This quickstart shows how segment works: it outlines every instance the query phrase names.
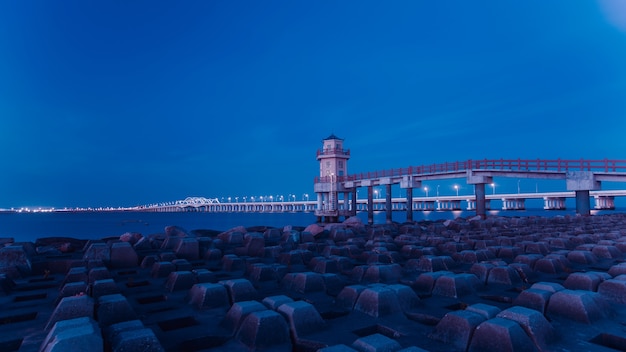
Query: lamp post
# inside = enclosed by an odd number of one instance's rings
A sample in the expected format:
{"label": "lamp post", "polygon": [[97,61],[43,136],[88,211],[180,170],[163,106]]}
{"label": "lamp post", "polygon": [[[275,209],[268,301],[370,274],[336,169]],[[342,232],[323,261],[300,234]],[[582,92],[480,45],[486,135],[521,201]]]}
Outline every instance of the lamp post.
{"label": "lamp post", "polygon": [[520,194],[520,181],[522,181],[518,179],[517,186],[518,190],[518,194]]}
{"label": "lamp post", "polygon": [[428,197],[428,189],[429,191],[428,187],[424,187],[424,189],[427,199]]}
{"label": "lamp post", "polygon": [[496,187],[495,183],[491,183],[492,189],[492,194],[495,195],[495,191]]}
{"label": "lamp post", "polygon": [[458,197],[459,193],[459,186],[455,184],[454,187],[456,191],[456,194]]}
{"label": "lamp post", "polygon": [[438,198],[439,196],[439,189],[440,185],[437,185],[436,194]]}

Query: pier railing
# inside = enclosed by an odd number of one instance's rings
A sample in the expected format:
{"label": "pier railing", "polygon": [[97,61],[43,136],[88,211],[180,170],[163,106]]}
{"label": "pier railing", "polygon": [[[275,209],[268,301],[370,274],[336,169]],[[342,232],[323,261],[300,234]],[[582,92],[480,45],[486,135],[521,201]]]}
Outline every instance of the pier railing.
{"label": "pier railing", "polygon": [[[410,175],[418,175],[441,174],[473,170],[525,171],[531,172],[535,171],[554,171],[558,172],[579,171],[585,171],[610,172],[614,173],[621,172],[626,172],[626,160],[592,159],[501,159],[489,159],[471,160],[460,161],[393,169],[362,173],[345,176],[333,176],[332,182],[354,181],[379,178],[384,177],[398,177]],[[316,183],[331,182],[331,176],[318,177],[314,178]]]}

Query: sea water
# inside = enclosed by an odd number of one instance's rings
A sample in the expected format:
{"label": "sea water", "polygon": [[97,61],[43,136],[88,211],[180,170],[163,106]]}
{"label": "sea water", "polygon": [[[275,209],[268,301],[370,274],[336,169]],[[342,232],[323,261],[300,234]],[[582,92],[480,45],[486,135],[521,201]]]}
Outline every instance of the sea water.
{"label": "sea water", "polygon": [[[317,221],[313,213],[296,212],[292,213],[213,213],[191,212],[157,213],[147,212],[54,212],[22,213],[0,213],[0,237],[12,237],[16,241],[34,241],[38,238],[49,237],[70,237],[86,239],[96,239],[119,236],[127,232],[137,232],[145,235],[163,232],[166,226],[175,225],[189,230],[206,229],[224,231],[237,226],[249,227],[254,226],[284,227],[288,225],[304,227]],[[475,216],[474,211],[413,211],[413,221],[454,219],[460,217],[467,218]],[[560,210],[546,211],[542,209],[530,209],[521,211],[488,211],[488,216],[506,216],[510,217],[521,216],[552,216],[575,215],[575,210]],[[393,211],[392,220],[398,222],[406,222],[406,211]],[[384,211],[376,211],[374,215],[374,223],[385,223],[386,215]],[[592,214],[608,214],[626,211],[626,208],[609,211],[592,211]],[[367,212],[360,212],[356,215],[367,224]]]}

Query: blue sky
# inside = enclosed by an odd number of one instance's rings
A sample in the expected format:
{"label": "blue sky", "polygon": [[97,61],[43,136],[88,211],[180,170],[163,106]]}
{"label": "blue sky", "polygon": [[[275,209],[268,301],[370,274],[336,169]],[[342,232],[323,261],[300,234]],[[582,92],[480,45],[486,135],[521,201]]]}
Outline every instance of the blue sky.
{"label": "blue sky", "polygon": [[594,158],[626,159],[626,5],[620,1],[458,1],[196,1],[174,2],[148,1],[4,1],[0,3],[0,145],[3,157],[0,178],[0,206],[126,206],[183,199],[188,196],[216,197],[311,193],[318,166],[315,156],[322,139],[333,133],[345,139],[345,146],[351,150],[349,173],[480,158]]}

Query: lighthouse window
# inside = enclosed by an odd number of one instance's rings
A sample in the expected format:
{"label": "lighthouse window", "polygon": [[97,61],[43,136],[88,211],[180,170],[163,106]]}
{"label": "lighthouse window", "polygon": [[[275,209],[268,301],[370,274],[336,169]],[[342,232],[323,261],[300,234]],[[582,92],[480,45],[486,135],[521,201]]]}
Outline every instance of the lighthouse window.
{"label": "lighthouse window", "polygon": [[339,168],[343,168],[343,161],[338,161],[338,166]]}

